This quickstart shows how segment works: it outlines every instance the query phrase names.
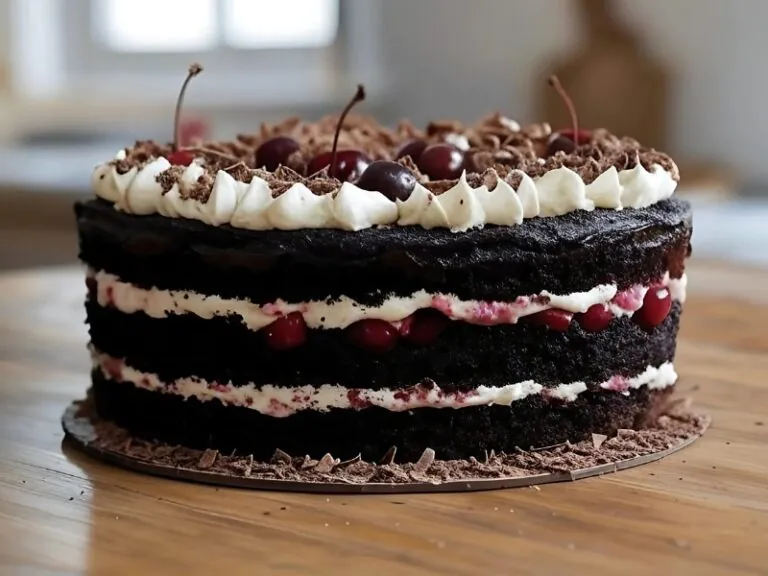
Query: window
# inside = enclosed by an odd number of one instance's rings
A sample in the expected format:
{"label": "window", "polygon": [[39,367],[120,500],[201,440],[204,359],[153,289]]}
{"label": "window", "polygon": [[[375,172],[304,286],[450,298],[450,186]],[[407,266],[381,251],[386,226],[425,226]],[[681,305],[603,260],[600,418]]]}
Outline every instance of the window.
{"label": "window", "polygon": [[338,29],[338,0],[200,0],[101,0],[93,4],[92,24],[95,36],[111,50],[127,52],[178,52],[213,49],[218,46],[228,46],[238,49],[251,49],[324,47],[332,45],[336,38]]}
{"label": "window", "polygon": [[372,93],[382,77],[377,37],[381,0],[12,0],[14,29],[14,73],[18,84],[27,95],[48,98],[66,94],[72,100],[163,102],[167,106],[169,95],[174,94],[190,62],[199,60],[206,69],[204,80],[196,82],[194,100],[201,105],[241,106],[319,104],[346,94],[358,82],[364,82]]}

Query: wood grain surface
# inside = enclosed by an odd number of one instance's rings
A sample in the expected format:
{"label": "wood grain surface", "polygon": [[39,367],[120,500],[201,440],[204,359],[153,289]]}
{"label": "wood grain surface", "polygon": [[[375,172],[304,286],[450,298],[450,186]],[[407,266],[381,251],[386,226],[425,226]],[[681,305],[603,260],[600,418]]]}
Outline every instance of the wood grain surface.
{"label": "wood grain surface", "polygon": [[565,484],[485,493],[396,496],[333,496],[266,493],[182,483],[132,473],[96,462],[63,445],[59,417],[68,403],[84,393],[88,379],[82,272],[76,269],[53,269],[0,276],[0,574],[100,574],[117,575],[172,574],[375,574],[410,575],[585,574],[768,574],[768,273],[694,261],[677,364],[682,379],[678,387],[714,416],[712,429],[694,445],[662,461],[614,475]]}

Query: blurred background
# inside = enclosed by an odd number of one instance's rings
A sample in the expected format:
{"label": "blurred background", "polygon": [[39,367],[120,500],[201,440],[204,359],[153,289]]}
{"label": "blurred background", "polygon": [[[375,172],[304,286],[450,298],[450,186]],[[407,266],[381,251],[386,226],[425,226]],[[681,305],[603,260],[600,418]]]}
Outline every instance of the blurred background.
{"label": "blurred background", "polygon": [[546,85],[545,78],[555,71],[574,98],[584,126],[603,126],[672,153],[684,173],[680,191],[696,204],[695,254],[768,265],[768,114],[768,78],[760,54],[768,53],[768,2],[757,0],[362,0],[0,0],[0,269],[76,262],[76,242],[71,203],[88,195],[91,168],[137,138],[171,140],[174,100],[189,63],[198,60],[207,68],[191,87],[186,100],[184,134],[225,139],[294,113],[309,118],[340,111],[359,81],[365,83],[370,97],[359,110],[391,123],[404,116],[418,123],[451,116],[468,122],[496,109],[522,123],[544,119],[558,126],[568,122],[561,103]]}

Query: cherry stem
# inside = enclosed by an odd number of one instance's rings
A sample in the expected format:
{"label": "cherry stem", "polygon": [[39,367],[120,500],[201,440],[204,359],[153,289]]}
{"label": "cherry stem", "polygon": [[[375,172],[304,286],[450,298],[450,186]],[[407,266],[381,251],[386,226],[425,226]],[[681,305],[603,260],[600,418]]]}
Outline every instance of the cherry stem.
{"label": "cherry stem", "polygon": [[180,147],[180,136],[181,128],[180,123],[182,106],[185,93],[188,85],[192,78],[196,76],[203,71],[203,67],[197,63],[193,63],[189,68],[187,76],[180,90],[177,101],[176,106],[174,122],[174,151],[177,151]]}
{"label": "cherry stem", "polygon": [[572,100],[560,82],[556,75],[551,75],[548,80],[549,85],[555,89],[564,102],[567,108],[572,120],[574,135],[574,142],[577,147],[579,143],[578,118],[574,104]]}
{"label": "cherry stem", "polygon": [[329,171],[329,175],[332,179],[335,174],[338,141],[344,120],[355,104],[364,100],[366,96],[364,86],[359,84],[354,96],[343,110],[338,120],[334,136],[332,148],[331,162]]}

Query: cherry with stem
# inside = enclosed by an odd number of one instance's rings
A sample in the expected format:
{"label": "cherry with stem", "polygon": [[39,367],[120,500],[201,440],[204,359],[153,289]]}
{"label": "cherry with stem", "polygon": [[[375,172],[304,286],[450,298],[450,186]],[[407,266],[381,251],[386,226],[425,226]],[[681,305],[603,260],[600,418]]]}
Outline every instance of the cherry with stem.
{"label": "cherry with stem", "polygon": [[555,90],[564,102],[571,118],[572,128],[568,130],[560,130],[552,136],[549,142],[546,155],[551,156],[558,152],[572,153],[577,149],[580,143],[590,140],[592,137],[591,131],[579,129],[578,117],[575,106],[571,98],[560,82],[556,75],[551,75],[548,80],[549,85]]}
{"label": "cherry with stem", "polygon": [[343,110],[336,125],[331,152],[320,154],[312,159],[307,168],[307,172],[310,178],[328,167],[328,173],[331,178],[337,178],[343,181],[357,179],[371,163],[371,159],[360,150],[338,150],[338,141],[345,118],[356,104],[364,100],[366,96],[364,87],[361,83],[357,88],[356,93]]}
{"label": "cherry with stem", "polygon": [[573,140],[577,147],[579,144],[579,139],[578,118],[575,107],[572,100],[569,95],[563,87],[556,75],[551,75],[548,80],[549,85],[554,88],[554,89],[563,100],[570,115],[573,129]]}
{"label": "cherry with stem", "polygon": [[329,176],[334,177],[336,169],[336,165],[338,141],[344,120],[353,107],[359,102],[363,101],[366,96],[364,86],[360,83],[357,87],[356,93],[344,109],[339,117],[333,139],[331,162],[329,170]]}
{"label": "cherry with stem", "polygon": [[188,70],[188,74],[183,83],[178,96],[176,104],[174,120],[174,131],[173,152],[169,155],[168,159],[171,164],[188,166],[194,159],[192,154],[185,150],[181,149],[181,114],[184,97],[188,86],[191,80],[203,71],[203,67],[198,63],[193,63]]}

